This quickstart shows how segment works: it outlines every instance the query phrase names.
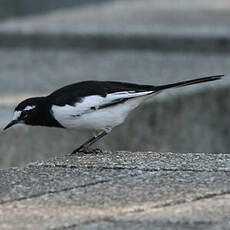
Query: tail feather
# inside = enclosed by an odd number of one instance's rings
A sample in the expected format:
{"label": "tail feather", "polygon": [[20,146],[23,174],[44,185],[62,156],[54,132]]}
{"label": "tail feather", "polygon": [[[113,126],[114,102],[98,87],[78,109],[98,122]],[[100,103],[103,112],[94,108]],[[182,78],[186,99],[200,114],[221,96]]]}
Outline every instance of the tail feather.
{"label": "tail feather", "polygon": [[159,91],[162,90],[175,87],[182,87],[190,85],[202,83],[212,81],[219,80],[223,78],[225,76],[223,75],[213,75],[215,76],[210,76],[196,79],[183,81],[171,84],[164,85],[160,85],[155,87],[155,90]]}

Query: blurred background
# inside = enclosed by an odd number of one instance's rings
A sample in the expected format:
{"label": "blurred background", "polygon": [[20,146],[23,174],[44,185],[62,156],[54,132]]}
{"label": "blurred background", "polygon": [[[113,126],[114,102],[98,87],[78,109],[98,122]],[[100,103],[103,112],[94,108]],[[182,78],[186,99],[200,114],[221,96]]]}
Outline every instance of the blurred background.
{"label": "blurred background", "polygon": [[[62,86],[84,80],[104,80],[127,81],[146,84],[163,84],[172,83],[176,81],[216,74],[225,74],[226,78],[222,81],[177,89],[171,90],[158,95],[131,114],[123,125],[114,129],[112,133],[103,139],[98,145],[107,150],[119,150],[169,152],[195,152],[228,153],[230,148],[229,133],[230,112],[229,91],[230,44],[230,1],[226,0],[141,0],[39,0],[0,0],[0,126],[1,130],[11,119],[15,105],[25,98],[34,96],[45,95]],[[0,133],[0,168],[23,165],[29,162],[54,156],[67,154],[88,138],[90,134],[53,128],[33,127],[19,125]]]}

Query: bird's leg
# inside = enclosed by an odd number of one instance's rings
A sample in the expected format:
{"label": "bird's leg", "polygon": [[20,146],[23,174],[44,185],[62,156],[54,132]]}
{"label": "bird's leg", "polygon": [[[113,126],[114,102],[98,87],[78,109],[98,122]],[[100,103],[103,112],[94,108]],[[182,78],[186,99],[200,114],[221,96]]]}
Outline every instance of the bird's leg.
{"label": "bird's leg", "polygon": [[89,146],[90,146],[103,137],[108,134],[108,131],[104,131],[102,132],[96,136],[93,137],[88,140],[79,147],[73,151],[70,155],[73,155],[77,153],[78,152],[82,152],[86,153],[90,152],[89,150]]}
{"label": "bird's leg", "polygon": [[77,153],[78,152],[85,152],[83,153],[89,152],[88,144],[96,138],[96,136],[93,136],[93,137],[89,139],[76,149],[69,155],[73,155]]}

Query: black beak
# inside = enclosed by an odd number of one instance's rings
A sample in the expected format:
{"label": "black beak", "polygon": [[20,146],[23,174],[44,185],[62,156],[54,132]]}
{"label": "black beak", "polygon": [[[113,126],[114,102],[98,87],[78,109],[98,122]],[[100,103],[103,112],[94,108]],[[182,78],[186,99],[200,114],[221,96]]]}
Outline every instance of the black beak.
{"label": "black beak", "polygon": [[3,130],[5,130],[9,128],[18,123],[20,122],[16,120],[12,120]]}

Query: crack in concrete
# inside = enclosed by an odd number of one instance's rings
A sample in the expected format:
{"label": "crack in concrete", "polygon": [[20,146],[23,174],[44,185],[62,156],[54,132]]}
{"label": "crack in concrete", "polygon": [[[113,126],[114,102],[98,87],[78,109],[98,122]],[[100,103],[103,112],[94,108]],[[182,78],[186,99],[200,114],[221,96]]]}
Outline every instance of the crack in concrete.
{"label": "crack in concrete", "polygon": [[161,208],[174,206],[182,204],[189,203],[202,200],[209,199],[220,196],[227,195],[229,194],[230,196],[230,190],[223,190],[221,191],[217,191],[213,193],[206,194],[202,196],[203,195],[199,196],[198,196],[190,200],[182,199],[184,200],[179,200],[175,202],[169,202],[167,203],[154,206],[153,209],[157,208]]}
{"label": "crack in concrete", "polygon": [[118,214],[106,216],[106,214],[104,217],[100,217],[97,219],[88,220],[84,222],[77,224],[73,224],[68,226],[64,226],[59,228],[54,228],[50,230],[67,230],[70,228],[78,227],[79,226],[83,225],[87,225],[100,222],[105,222],[109,223],[110,222],[114,222],[114,218],[124,217],[124,216],[132,214],[141,213],[147,212],[155,209],[171,207],[179,205],[193,202],[201,200],[210,199],[214,197],[230,194],[230,190],[226,190],[224,191],[219,191],[219,193],[213,193],[207,194],[203,196],[199,196],[189,201],[185,200],[185,199],[180,201],[174,202],[170,202],[165,204],[157,205],[152,207],[146,208],[145,207],[135,208],[132,210],[121,212]]}
{"label": "crack in concrete", "polygon": [[[108,215],[97,217],[93,219],[80,223],[72,224],[68,226],[61,226],[56,228],[52,228],[52,230],[66,230],[77,227],[83,225],[89,225],[94,223],[105,222],[110,223],[108,222],[113,222],[113,219],[116,218],[122,217],[127,215],[140,213],[141,214],[151,211],[151,210],[163,208],[172,207],[179,205],[184,205],[182,204],[190,203],[202,200],[209,199],[216,197],[221,196],[228,194],[230,194],[230,190],[221,190],[223,191],[218,191],[211,193],[195,197],[194,198],[189,200],[185,199],[179,200],[174,202],[174,201],[169,202],[164,204],[161,204],[153,206],[145,207],[147,206],[141,206],[137,208],[136,207],[128,210],[129,211],[124,211],[117,213],[112,214],[114,215]],[[112,181],[112,179],[107,179],[109,180],[103,180],[83,185],[66,188],[56,191],[49,191],[41,193],[27,197],[22,197],[18,199],[5,201],[1,202],[0,204],[11,203],[23,200],[40,197],[41,196],[49,194],[57,194],[61,192],[68,191],[70,191],[77,188],[82,188],[90,186],[94,186],[94,185],[106,183]],[[56,167],[64,167],[69,168],[69,166],[67,165],[60,165]],[[129,176],[131,177],[139,176],[141,174],[131,175]],[[45,167],[54,167],[51,165],[45,165]],[[126,169],[128,168],[119,167],[119,169]],[[125,178],[128,176],[123,176],[125,177],[120,177],[119,179]],[[105,169],[112,169],[109,167],[105,167]],[[172,171],[170,168],[170,170],[166,169],[168,171]],[[74,168],[78,168],[75,165]]]}
{"label": "crack in concrete", "polygon": [[[156,172],[160,171],[179,172],[221,172],[230,173],[230,168],[229,170],[221,169],[205,170],[207,169],[194,169],[190,168],[185,169],[181,168],[182,169],[174,168],[145,168],[133,167],[115,166],[110,167],[106,166],[102,166],[100,167],[88,165],[83,165],[85,166],[80,166],[88,169],[96,169],[115,170],[137,170],[145,172]],[[64,168],[68,168],[79,169],[79,166],[72,165],[65,165],[59,164],[61,165],[55,164],[48,164],[46,165],[41,165],[44,167],[51,167]]]}
{"label": "crack in concrete", "polygon": [[[102,180],[86,184],[74,186],[73,187],[69,187],[54,191],[49,191],[43,192],[28,196],[29,197],[22,197],[14,199],[4,200],[6,201],[0,201],[0,205],[8,203],[11,203],[23,200],[27,200],[28,199],[40,197],[44,195],[51,194],[56,194],[67,191],[70,191],[74,189],[80,188],[84,188],[89,186],[93,186],[99,184],[107,183],[112,181],[112,179],[108,179],[106,180]],[[132,177],[139,176],[139,174],[135,174],[133,175],[129,175],[129,177]],[[117,177],[117,179],[120,179],[127,178],[127,176],[123,176],[121,177]]]}
{"label": "crack in concrete", "polygon": [[118,167],[114,166],[116,167],[101,167],[104,169],[117,169],[121,170],[123,169],[134,170],[138,170],[146,172],[166,171],[167,173],[167,171],[172,172],[172,171],[175,172],[229,172],[230,174],[230,170],[213,170],[197,169],[186,169],[170,168],[147,168],[131,167]]}
{"label": "crack in concrete", "polygon": [[23,197],[18,198],[11,200],[13,199],[2,201],[0,201],[0,205],[7,203],[12,203],[18,201],[25,200],[33,198],[36,198],[44,195],[51,194],[57,194],[61,192],[68,191],[78,188],[82,188],[90,186],[95,186],[93,185],[102,184],[110,181],[112,180],[102,180],[100,181],[94,182],[86,184],[70,187],[64,188],[59,190],[53,191],[48,191],[39,193],[26,197],[25,196]]}
{"label": "crack in concrete", "polygon": [[73,228],[84,225],[89,225],[94,223],[103,222],[113,222],[113,219],[117,216],[105,216],[103,217],[99,217],[98,219],[94,219],[88,220],[78,224],[74,224],[67,226],[63,226],[59,228],[59,227],[57,228],[53,228],[49,230],[67,230],[71,228]]}
{"label": "crack in concrete", "polygon": [[[92,168],[97,169],[103,169],[108,170],[106,169],[112,170],[110,169],[119,170],[137,170],[145,172],[156,172],[161,171],[178,172],[182,171],[195,172],[226,172],[230,173],[230,171],[222,170],[201,170],[185,169],[187,170],[181,169],[166,169],[168,168],[154,169],[143,168],[133,167],[107,167],[83,166],[90,169]],[[106,179],[108,180],[103,180],[86,184],[70,187],[69,187],[54,191],[49,191],[43,192],[26,197],[22,197],[15,199],[11,199],[3,201],[0,201],[0,205],[2,204],[14,202],[28,199],[35,198],[48,194],[57,194],[61,192],[68,191],[79,188],[82,188],[99,184],[106,183],[112,181],[112,179]],[[195,200],[191,200],[193,201],[210,198],[214,196],[222,195],[230,193],[230,190],[225,193],[216,194],[211,194],[199,197],[198,196]],[[54,165],[48,164],[46,165],[42,165],[42,167],[49,167],[70,168],[79,168],[79,167],[71,165],[72,166],[66,165]],[[185,203],[188,201],[182,200],[184,201],[179,201],[175,203],[164,204],[159,206],[159,208],[178,204]],[[133,175],[129,175],[129,177],[133,177],[141,175],[139,174],[135,174]],[[122,176],[118,178],[120,179],[127,178],[127,176]],[[153,207],[158,209],[158,206]],[[28,166],[31,167],[35,167],[33,166]]]}
{"label": "crack in concrete", "polygon": [[[153,206],[141,206],[137,208],[131,208],[118,213],[114,213],[113,215],[108,215],[97,217],[93,219],[80,223],[72,224],[68,226],[61,226],[56,228],[52,228],[52,230],[65,230],[77,227],[83,225],[89,225],[94,223],[103,222],[113,222],[113,219],[125,216],[139,213],[142,214],[150,211],[156,209],[172,207],[185,204],[207,199],[212,199],[212,198],[229,194],[230,196],[230,190],[221,190],[223,191],[218,191],[210,193],[203,195],[197,196],[189,200],[185,198],[181,200],[174,201],[170,201],[166,203]],[[146,172],[157,171],[181,171],[204,172],[230,172],[225,170],[201,170],[185,169],[187,170],[181,169],[166,168],[152,169],[147,168],[129,167],[120,166],[110,167],[98,167],[87,165],[86,164],[85,168],[90,168],[110,170],[112,169],[119,170],[138,170],[143,171],[143,174],[139,174],[129,175],[129,177],[134,177],[142,175]],[[13,200],[9,200],[0,202],[0,204],[11,203],[19,201],[24,200],[40,197],[44,195],[51,194],[56,194],[67,191],[70,191],[74,189],[87,187],[105,183],[110,182],[114,180],[114,178],[110,179],[107,179],[86,184],[75,186],[61,189],[57,191],[47,191],[32,195],[28,197],[23,197]],[[78,166],[72,165],[67,165],[46,164],[41,167],[49,167],[70,168],[79,168]],[[126,176],[122,176],[116,179],[128,178]],[[33,165],[28,167],[34,167]]]}

